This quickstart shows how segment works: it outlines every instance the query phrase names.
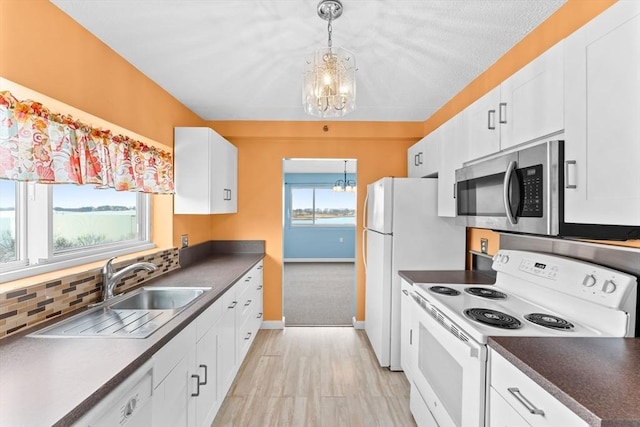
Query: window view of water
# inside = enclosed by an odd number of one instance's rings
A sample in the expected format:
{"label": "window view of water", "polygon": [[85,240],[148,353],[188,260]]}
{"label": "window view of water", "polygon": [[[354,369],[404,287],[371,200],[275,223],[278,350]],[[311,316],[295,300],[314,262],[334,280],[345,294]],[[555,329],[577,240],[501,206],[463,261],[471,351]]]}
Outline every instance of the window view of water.
{"label": "window view of water", "polygon": [[356,193],[350,192],[335,192],[330,188],[291,188],[291,218],[290,225],[295,226],[350,225],[355,226],[356,222],[355,211]]}

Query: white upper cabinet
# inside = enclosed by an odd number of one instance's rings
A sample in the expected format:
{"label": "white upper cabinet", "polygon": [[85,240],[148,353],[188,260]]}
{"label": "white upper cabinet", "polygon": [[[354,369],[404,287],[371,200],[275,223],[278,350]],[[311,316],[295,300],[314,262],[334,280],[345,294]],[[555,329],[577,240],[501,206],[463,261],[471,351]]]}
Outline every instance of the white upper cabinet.
{"label": "white upper cabinet", "polygon": [[564,127],[564,101],[563,86],[564,82],[563,61],[563,42],[559,42],[492,90],[465,109],[461,114],[467,116],[468,130],[466,137],[468,148],[468,154],[464,161],[470,161],[499,152],[499,151],[562,131]]}
{"label": "white upper cabinet", "polygon": [[442,217],[456,217],[455,180],[455,171],[460,168],[467,157],[468,143],[467,145],[466,136],[468,132],[467,126],[468,124],[466,115],[462,114],[458,114],[443,125],[438,129],[441,140],[440,160],[440,164],[438,176],[438,215]]}
{"label": "white upper cabinet", "polygon": [[411,146],[408,150],[408,177],[420,177],[433,176],[437,175],[440,163],[440,146],[441,142],[438,136],[438,130],[436,130]]}
{"label": "white upper cabinet", "polygon": [[500,86],[500,97],[501,101],[498,107],[498,119],[500,130],[500,147],[504,149],[561,131],[564,127],[564,102],[563,85],[564,81],[563,64],[563,41],[555,45],[503,82]]}
{"label": "white upper cabinet", "polygon": [[488,93],[476,101],[459,114],[466,115],[468,123],[465,138],[468,148],[468,155],[465,161],[479,158],[500,151],[500,129],[498,121],[498,109],[500,102],[500,87],[498,86]]}
{"label": "white upper cabinet", "polygon": [[237,212],[237,148],[211,129],[204,127],[175,127],[174,153],[175,183],[174,214],[209,214],[232,213]]}
{"label": "white upper cabinet", "polygon": [[565,54],[565,222],[628,225],[640,225],[640,2],[623,0],[618,2],[566,39]]}

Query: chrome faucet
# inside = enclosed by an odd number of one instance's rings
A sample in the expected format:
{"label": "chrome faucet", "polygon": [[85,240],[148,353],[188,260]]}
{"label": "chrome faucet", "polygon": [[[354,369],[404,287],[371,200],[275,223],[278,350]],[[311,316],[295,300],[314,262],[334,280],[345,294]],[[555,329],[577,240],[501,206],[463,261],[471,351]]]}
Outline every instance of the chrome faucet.
{"label": "chrome faucet", "polygon": [[107,261],[102,270],[103,279],[102,302],[104,302],[114,297],[114,290],[116,285],[121,278],[128,273],[143,269],[150,272],[154,271],[158,268],[155,264],[148,262],[140,262],[132,264],[116,272],[113,271],[112,261],[116,258],[114,257]]}

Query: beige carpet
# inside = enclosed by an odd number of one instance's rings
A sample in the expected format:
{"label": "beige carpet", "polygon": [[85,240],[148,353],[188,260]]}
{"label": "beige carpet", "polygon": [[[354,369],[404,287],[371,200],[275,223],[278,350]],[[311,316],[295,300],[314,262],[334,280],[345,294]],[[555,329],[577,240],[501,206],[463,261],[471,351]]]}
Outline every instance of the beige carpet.
{"label": "beige carpet", "polygon": [[353,263],[284,263],[283,281],[285,326],[350,326],[355,312],[354,300],[355,284],[355,269]]}

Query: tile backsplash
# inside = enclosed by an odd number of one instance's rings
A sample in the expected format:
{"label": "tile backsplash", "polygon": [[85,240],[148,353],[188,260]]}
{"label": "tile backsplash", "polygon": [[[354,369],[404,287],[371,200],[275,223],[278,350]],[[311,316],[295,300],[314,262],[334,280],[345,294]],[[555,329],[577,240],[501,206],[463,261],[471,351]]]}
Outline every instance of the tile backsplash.
{"label": "tile backsplash", "polygon": [[[0,294],[0,340],[14,333],[31,327],[46,320],[57,317],[99,301],[101,297],[102,283],[101,267],[77,274],[61,277],[55,280],[45,282],[24,288]],[[121,293],[139,286],[149,279],[159,276],[180,267],[179,260],[179,251],[176,247],[134,259],[113,263],[116,271],[132,263],[144,261],[154,263],[158,268],[155,272],[149,272],[142,270],[134,272],[122,279],[116,287],[115,294]]]}

